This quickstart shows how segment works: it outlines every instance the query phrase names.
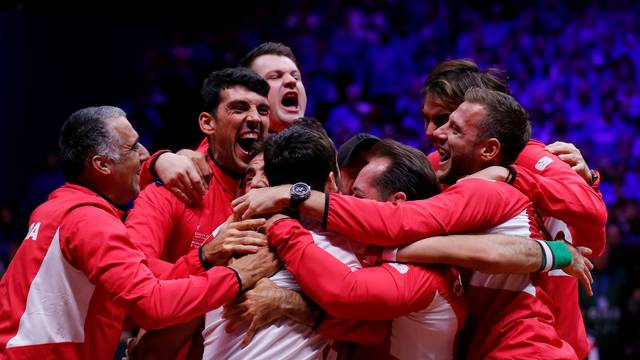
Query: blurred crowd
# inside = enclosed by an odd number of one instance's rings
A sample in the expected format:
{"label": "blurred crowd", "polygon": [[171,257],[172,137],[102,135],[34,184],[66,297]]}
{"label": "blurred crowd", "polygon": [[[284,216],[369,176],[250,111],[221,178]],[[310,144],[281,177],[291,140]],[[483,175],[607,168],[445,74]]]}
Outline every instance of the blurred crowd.
{"label": "blurred crowd", "polygon": [[[420,112],[421,104],[420,88],[430,70],[441,60],[453,58],[472,58],[483,68],[495,67],[505,71],[514,95],[530,113],[534,138],[549,143],[558,140],[575,143],[592,169],[598,169],[602,177],[601,188],[609,211],[607,248],[605,255],[596,260],[594,297],[583,299],[583,311],[588,328],[603,358],[622,358],[640,354],[640,262],[636,261],[640,251],[640,23],[640,1],[565,1],[505,2],[469,4],[425,1],[373,0],[356,5],[345,5],[333,0],[327,2],[285,1],[277,5],[259,5],[251,19],[260,26],[260,31],[246,27],[247,20],[227,27],[223,31],[210,32],[203,26],[176,27],[171,38],[160,46],[146,49],[143,57],[134,61],[139,73],[135,87],[122,90],[122,101],[116,105],[125,109],[148,149],[169,148],[173,150],[193,146],[200,138],[196,122],[201,81],[212,70],[235,65],[247,51],[263,41],[282,41],[293,49],[300,64],[309,100],[307,115],[320,119],[337,145],[359,131],[389,137],[430,152]],[[33,177],[20,205],[0,202],[0,275],[26,233],[28,213],[63,181],[53,153],[45,158],[39,175]]]}

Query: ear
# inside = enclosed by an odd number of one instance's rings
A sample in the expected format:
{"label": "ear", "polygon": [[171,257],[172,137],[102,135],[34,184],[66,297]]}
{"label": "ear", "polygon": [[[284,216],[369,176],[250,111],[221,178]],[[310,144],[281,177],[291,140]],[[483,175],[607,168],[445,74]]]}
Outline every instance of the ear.
{"label": "ear", "polygon": [[494,162],[498,160],[500,156],[501,144],[499,140],[495,138],[490,138],[485,141],[480,150],[481,151],[480,155],[481,159],[485,162]]}
{"label": "ear", "polygon": [[92,168],[100,174],[105,175],[109,175],[111,172],[111,163],[109,159],[104,156],[100,155],[94,155],[91,159],[90,163]]}
{"label": "ear", "polygon": [[210,136],[215,134],[216,124],[216,119],[212,114],[205,112],[201,112],[199,116],[199,125],[201,130],[205,135]]}
{"label": "ear", "polygon": [[325,192],[338,192],[338,187],[337,183],[336,178],[333,171],[331,171],[325,184],[325,189],[324,187]]}
{"label": "ear", "polygon": [[403,202],[407,200],[407,197],[405,193],[403,192],[397,192],[395,193],[390,195],[387,201],[396,202]]}

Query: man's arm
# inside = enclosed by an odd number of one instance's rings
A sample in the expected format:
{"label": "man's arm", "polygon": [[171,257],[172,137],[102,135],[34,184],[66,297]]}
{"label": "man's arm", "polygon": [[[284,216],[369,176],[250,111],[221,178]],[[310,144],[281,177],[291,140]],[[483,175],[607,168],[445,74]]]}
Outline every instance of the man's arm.
{"label": "man's arm", "polygon": [[587,246],[592,249],[594,256],[598,256],[602,253],[606,240],[605,228],[607,217],[607,209],[600,192],[596,191],[587,184],[583,178],[579,175],[566,163],[546,150],[543,144],[535,142],[526,147],[517,159],[515,167],[518,173],[512,185],[529,196],[537,207],[546,214],[561,220],[572,227],[576,246]]}
{"label": "man's arm", "polygon": [[403,262],[431,264],[445,264],[463,267],[487,273],[531,273],[539,270],[543,255],[539,245],[530,239],[513,236],[490,234],[480,235],[456,235],[438,236],[420,240],[397,249],[396,261]]}
{"label": "man's arm", "polygon": [[254,257],[248,256],[238,260],[228,267],[217,267],[201,274],[184,279],[172,280],[158,280],[147,267],[145,257],[128,238],[126,229],[118,219],[100,209],[91,207],[83,207],[70,212],[60,231],[64,236],[60,240],[65,258],[75,267],[83,272],[93,284],[103,289],[112,296],[115,302],[121,304],[141,327],[153,329],[184,322],[231,301],[240,290],[250,288],[262,277],[274,271],[276,265],[273,257],[263,253]]}
{"label": "man's arm", "polygon": [[[540,271],[546,261],[544,249],[538,242],[525,238],[495,234],[484,234],[482,235],[453,235],[432,237],[415,242],[398,249],[393,261],[429,264],[446,264],[463,267],[487,273],[528,273]],[[585,247],[575,248],[567,243],[553,242],[559,246],[565,245],[571,256],[571,261],[566,267],[558,265],[569,274],[579,279],[588,294],[592,294],[591,287],[592,280],[590,272],[594,265],[584,257],[590,254],[591,250]]]}
{"label": "man's arm", "polygon": [[[322,221],[331,230],[363,243],[387,246],[395,246],[409,243],[427,237],[452,233],[474,232],[491,228],[506,221],[523,211],[529,204],[528,199],[510,186],[481,179],[468,179],[451,186],[444,192],[426,200],[410,201],[398,203],[380,202],[332,193],[328,196],[312,190],[310,198],[301,204],[299,210],[306,216]],[[248,218],[257,214],[277,212],[287,207],[290,197],[288,184],[264,189],[254,189],[233,201],[234,211],[239,217]]]}
{"label": "man's arm", "polygon": [[189,206],[193,206],[201,203],[202,197],[208,192],[208,185],[212,172],[204,154],[204,153],[184,149],[175,154],[167,150],[161,150],[156,152],[147,160],[143,164],[140,173],[140,188],[143,189],[147,186],[153,183],[156,179],[160,179],[170,192],[182,202]]}
{"label": "man's arm", "polygon": [[[162,186],[152,185],[144,190],[137,199],[125,222],[131,240],[147,257],[148,265],[156,276],[165,279],[172,279],[195,275],[205,270],[199,256],[198,249],[194,249],[182,256],[173,264],[160,259],[163,253],[165,245],[175,230],[176,225],[185,210],[185,205],[181,203]],[[251,219],[235,223],[231,217],[224,224],[217,236],[203,246],[202,253],[203,259],[208,266],[226,265],[228,260],[235,254],[255,253],[259,246],[266,246],[264,235],[256,232],[251,229],[264,225],[264,219]]]}
{"label": "man's arm", "polygon": [[350,268],[325,251],[316,246],[310,233],[296,221],[291,219],[276,221],[268,230],[267,235],[270,244],[276,247],[288,270],[292,272],[305,293],[329,313],[339,318],[350,319],[380,320],[389,319],[424,308],[430,304],[436,291],[434,286],[430,286],[433,274],[419,267],[411,265],[400,265],[400,270],[390,264],[362,269],[352,272]]}

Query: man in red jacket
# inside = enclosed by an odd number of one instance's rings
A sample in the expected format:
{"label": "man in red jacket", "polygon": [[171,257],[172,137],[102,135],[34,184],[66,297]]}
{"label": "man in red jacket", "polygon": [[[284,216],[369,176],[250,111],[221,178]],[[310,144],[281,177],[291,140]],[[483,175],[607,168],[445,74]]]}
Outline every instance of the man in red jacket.
{"label": "man in red jacket", "polygon": [[[561,144],[557,143],[545,148],[544,144],[531,139],[516,160],[514,166],[517,172],[513,185],[531,199],[540,213],[549,241],[560,237],[576,245],[591,248],[593,256],[599,256],[604,248],[607,210],[598,188],[599,176],[596,171],[590,171],[577,151],[572,155],[563,154],[565,149],[560,150],[560,159],[546,149],[557,151]],[[448,60],[436,66],[425,82],[423,89],[424,97],[422,111],[425,121],[425,130],[428,138],[434,146],[438,148],[438,140],[435,135],[437,129],[447,122],[449,116],[463,101],[465,92],[472,87],[482,87],[509,94],[508,86],[500,79],[498,70],[482,70],[470,60]],[[567,275],[560,269],[541,275],[536,284],[544,289],[549,296],[546,300],[553,311],[558,331],[561,337],[572,345],[579,358],[585,358],[589,350],[586,332],[578,302],[578,288],[576,279]],[[428,156],[437,170],[440,160],[438,153],[434,152]],[[507,176],[507,171],[498,169],[496,178],[502,180]]]}
{"label": "man in red jacket", "polygon": [[31,214],[29,231],[10,266],[0,282],[0,358],[49,358],[82,359],[91,358],[112,359],[118,343],[125,311],[144,327],[157,328],[185,321],[228,302],[245,289],[252,287],[258,279],[273,272],[277,264],[268,253],[242,259],[226,267],[219,267],[192,277],[170,281],[158,280],[147,266],[145,255],[131,242],[121,219],[123,215],[122,207],[139,192],[139,174],[141,163],[150,155],[138,141],[138,135],[119,108],[104,106],[83,109],[71,115],[63,126],[59,140],[61,163],[67,183],[52,193],[47,201]]}
{"label": "man in red jacket", "polygon": [[[275,132],[280,131],[305,114],[307,102],[306,92],[297,60],[292,50],[287,46],[281,43],[265,42],[253,49],[242,58],[239,65],[252,70],[265,79],[269,83],[268,101],[270,106],[269,119],[269,132]],[[198,205],[208,186],[207,180],[211,177],[212,172],[201,153],[206,150],[209,144],[206,137],[201,142],[196,152],[189,150],[182,150],[178,153],[186,156],[181,156],[171,153],[166,150],[156,152],[143,168],[141,179],[144,185],[151,182],[156,175],[172,193],[188,205]]]}
{"label": "man in red jacket", "polygon": [[[518,191],[505,183],[474,179],[460,180],[462,176],[471,174],[492,165],[506,165],[512,163],[527,142],[530,131],[525,110],[508,95],[485,89],[474,89],[467,92],[464,103],[451,115],[446,125],[437,132],[443,164],[438,170],[438,178],[451,186],[441,194],[426,200],[397,203],[378,203],[335,194],[327,195],[315,192],[299,206],[302,213],[324,221],[329,229],[366,243],[382,245],[396,245],[410,242],[429,236],[453,233],[482,231],[530,237],[540,236],[532,218],[531,203]],[[473,334],[469,355],[473,358],[496,357],[533,357],[553,359],[575,359],[576,355],[571,347],[559,338],[555,330],[551,312],[540,298],[528,275],[493,275],[475,271],[472,277],[468,295],[475,300],[470,305],[470,318]],[[289,186],[284,185],[268,189],[253,190],[233,202],[235,212],[245,218],[262,213],[272,213],[288,206],[291,197]]]}

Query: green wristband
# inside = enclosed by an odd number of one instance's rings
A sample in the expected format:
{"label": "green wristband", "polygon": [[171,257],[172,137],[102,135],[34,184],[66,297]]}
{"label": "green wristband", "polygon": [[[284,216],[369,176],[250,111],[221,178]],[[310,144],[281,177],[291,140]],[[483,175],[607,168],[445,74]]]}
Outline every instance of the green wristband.
{"label": "green wristband", "polygon": [[564,241],[546,241],[553,255],[553,262],[552,269],[561,269],[571,264],[572,260],[572,256],[567,245]]}

